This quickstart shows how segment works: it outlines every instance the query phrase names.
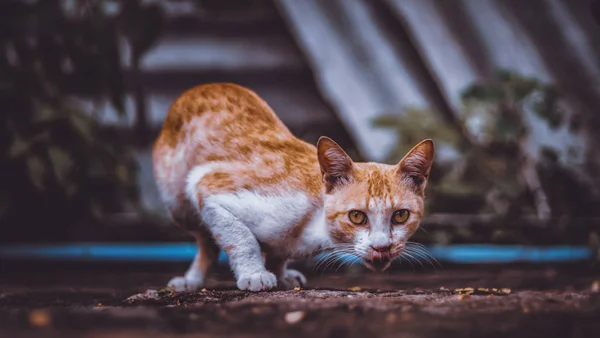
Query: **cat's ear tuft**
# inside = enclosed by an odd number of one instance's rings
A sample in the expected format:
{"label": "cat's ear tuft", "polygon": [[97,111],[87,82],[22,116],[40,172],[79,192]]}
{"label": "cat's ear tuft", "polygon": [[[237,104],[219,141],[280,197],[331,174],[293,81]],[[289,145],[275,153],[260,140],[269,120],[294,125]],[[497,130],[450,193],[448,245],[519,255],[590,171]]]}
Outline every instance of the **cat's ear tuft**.
{"label": "cat's ear tuft", "polygon": [[431,139],[425,139],[413,147],[398,164],[398,171],[402,179],[412,185],[415,190],[423,195],[428,180],[434,157],[435,150],[434,143]]}
{"label": "cat's ear tuft", "polygon": [[327,192],[332,190],[349,182],[351,177],[354,165],[352,160],[338,144],[329,138],[323,136],[318,139],[317,145],[318,159],[323,179]]}

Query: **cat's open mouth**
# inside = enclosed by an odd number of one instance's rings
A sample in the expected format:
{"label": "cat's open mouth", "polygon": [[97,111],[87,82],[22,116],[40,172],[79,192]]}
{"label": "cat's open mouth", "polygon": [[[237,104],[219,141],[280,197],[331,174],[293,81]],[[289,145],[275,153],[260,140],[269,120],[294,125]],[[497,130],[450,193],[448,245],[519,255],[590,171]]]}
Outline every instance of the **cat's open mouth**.
{"label": "cat's open mouth", "polygon": [[361,257],[364,265],[372,271],[377,272],[382,272],[389,268],[393,259],[396,257],[395,253],[390,250],[379,250],[373,249],[375,250],[370,250],[368,255]]}
{"label": "cat's open mouth", "polygon": [[389,268],[391,264],[391,259],[387,258],[377,259],[379,258],[373,258],[373,260],[370,256],[370,258],[362,258],[363,264],[370,270],[374,272],[382,272]]}

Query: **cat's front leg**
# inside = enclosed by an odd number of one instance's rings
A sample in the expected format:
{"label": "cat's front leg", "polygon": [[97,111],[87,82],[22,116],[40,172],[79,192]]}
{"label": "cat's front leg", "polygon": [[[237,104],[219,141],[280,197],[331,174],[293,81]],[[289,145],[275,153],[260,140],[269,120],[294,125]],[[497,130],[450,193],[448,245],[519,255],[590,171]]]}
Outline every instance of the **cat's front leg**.
{"label": "cat's front leg", "polygon": [[207,200],[203,209],[202,216],[204,222],[212,233],[214,238],[220,247],[225,251],[228,256],[231,267],[237,280],[237,286],[240,290],[257,291],[263,291],[272,289],[277,286],[277,279],[275,275],[267,270],[262,258],[260,246],[254,235],[242,221],[235,215],[225,208],[216,203],[212,203]]}
{"label": "cat's front leg", "polygon": [[272,255],[267,255],[266,261],[266,265],[268,269],[276,274],[279,282],[278,284],[279,288],[285,290],[289,290],[293,289],[297,287],[304,287],[307,283],[306,277],[300,272],[296,270],[287,268],[287,259],[282,258]]}

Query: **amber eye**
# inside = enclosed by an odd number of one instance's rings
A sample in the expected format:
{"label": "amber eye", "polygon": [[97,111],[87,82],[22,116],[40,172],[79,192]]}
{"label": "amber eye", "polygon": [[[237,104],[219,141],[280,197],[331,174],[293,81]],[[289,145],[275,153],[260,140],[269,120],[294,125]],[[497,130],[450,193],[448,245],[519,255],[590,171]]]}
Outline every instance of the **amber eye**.
{"label": "amber eye", "polygon": [[353,210],[349,212],[349,218],[351,222],[357,225],[362,225],[366,224],[367,220],[367,216],[364,212],[356,210]]}
{"label": "amber eye", "polygon": [[409,211],[405,209],[402,209],[395,212],[394,213],[392,217],[392,223],[395,224],[400,224],[405,222],[408,220],[410,213]]}

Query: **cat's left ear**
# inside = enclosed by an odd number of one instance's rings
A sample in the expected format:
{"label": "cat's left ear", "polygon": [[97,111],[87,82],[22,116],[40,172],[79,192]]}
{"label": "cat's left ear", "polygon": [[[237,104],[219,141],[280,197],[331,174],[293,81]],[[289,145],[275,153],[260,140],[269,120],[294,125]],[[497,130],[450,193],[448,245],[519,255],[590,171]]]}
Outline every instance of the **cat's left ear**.
{"label": "cat's left ear", "polygon": [[412,148],[397,165],[398,174],[400,175],[402,180],[413,186],[416,192],[423,194],[428,180],[435,152],[434,142],[430,139],[425,139]]}
{"label": "cat's left ear", "polygon": [[354,164],[352,160],[338,144],[329,138],[323,136],[319,138],[317,145],[318,159],[324,184],[327,192],[328,192],[349,182],[351,179]]}

